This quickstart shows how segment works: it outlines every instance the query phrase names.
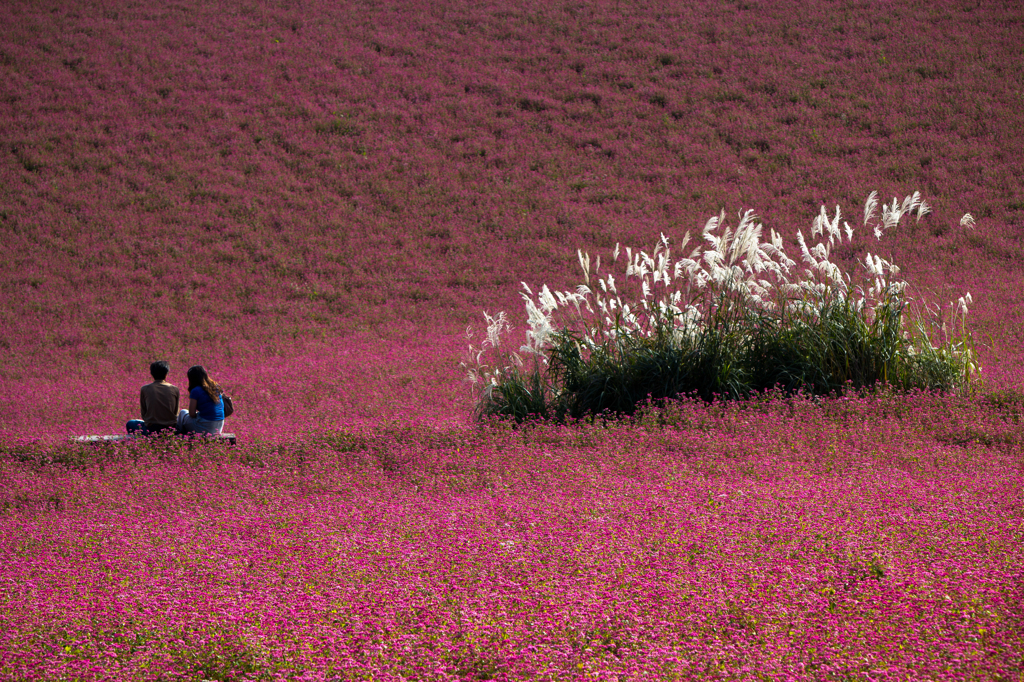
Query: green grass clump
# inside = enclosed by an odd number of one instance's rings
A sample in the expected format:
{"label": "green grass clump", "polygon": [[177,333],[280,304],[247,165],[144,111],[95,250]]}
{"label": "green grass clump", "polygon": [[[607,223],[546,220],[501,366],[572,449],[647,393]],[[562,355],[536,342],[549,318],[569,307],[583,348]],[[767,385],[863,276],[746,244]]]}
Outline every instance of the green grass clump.
{"label": "green grass clump", "polygon": [[[789,257],[777,233],[762,241],[763,228],[747,211],[734,231],[724,224],[724,214],[708,221],[699,244],[683,257],[673,260],[669,241],[663,236],[651,254],[628,250],[625,277],[618,282],[612,273],[601,277],[599,257],[592,273],[590,254],[579,254],[584,281],[575,291],[553,292],[545,285],[536,295],[524,284],[529,327],[523,347],[508,349],[505,335],[512,329],[504,313],[488,317],[488,336],[465,364],[478,391],[477,414],[482,417],[575,419],[605,413],[630,415],[645,403],[691,394],[705,400],[746,398],[772,390],[820,395],[884,385],[903,391],[918,389],[948,391],[966,385],[977,371],[971,338],[965,323],[969,294],[951,306],[952,325],[933,320],[909,316],[908,284],[899,278],[899,267],[868,253],[856,279],[829,259],[832,247],[853,236],[848,222],[839,227],[840,211],[830,221],[823,207],[810,232],[820,242],[809,248],[800,232],[801,264]],[[929,210],[917,193],[884,208],[874,231],[876,239],[915,209],[919,217]],[[872,223],[877,205],[872,192],[865,210],[864,225]],[[617,245],[612,261],[621,255]]]}

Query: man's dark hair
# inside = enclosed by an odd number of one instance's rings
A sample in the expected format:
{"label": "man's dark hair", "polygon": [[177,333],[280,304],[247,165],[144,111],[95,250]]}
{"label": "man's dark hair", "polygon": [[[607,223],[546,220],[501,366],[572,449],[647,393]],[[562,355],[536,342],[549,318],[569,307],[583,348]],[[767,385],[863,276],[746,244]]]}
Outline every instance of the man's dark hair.
{"label": "man's dark hair", "polygon": [[165,360],[151,362],[150,369],[151,375],[155,381],[162,381],[166,378],[170,370],[170,366],[169,362]]}

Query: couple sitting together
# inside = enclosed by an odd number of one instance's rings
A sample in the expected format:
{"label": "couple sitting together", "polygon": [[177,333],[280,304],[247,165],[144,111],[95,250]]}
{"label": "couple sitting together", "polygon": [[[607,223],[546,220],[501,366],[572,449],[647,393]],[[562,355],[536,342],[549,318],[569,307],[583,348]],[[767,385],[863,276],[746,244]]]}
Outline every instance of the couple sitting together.
{"label": "couple sitting together", "polygon": [[192,366],[187,372],[189,399],[188,409],[179,410],[180,392],[176,386],[166,381],[171,365],[166,361],[155,361],[149,367],[154,381],[142,387],[140,394],[141,419],[134,419],[126,422],[127,433],[145,435],[165,431],[172,431],[178,434],[221,434],[225,417],[231,414],[230,399],[226,397],[218,384],[212,380],[203,366]]}

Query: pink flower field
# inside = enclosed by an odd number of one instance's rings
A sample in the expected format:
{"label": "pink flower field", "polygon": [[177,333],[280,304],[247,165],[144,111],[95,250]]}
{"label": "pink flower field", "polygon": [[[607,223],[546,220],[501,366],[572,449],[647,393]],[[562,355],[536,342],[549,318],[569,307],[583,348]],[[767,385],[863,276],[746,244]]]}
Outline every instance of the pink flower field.
{"label": "pink flower field", "polygon": [[[0,544],[0,680],[1024,680],[1024,75],[1024,14],[1017,3],[982,0],[643,2],[205,2],[8,0],[0,5]],[[967,321],[981,368],[972,385],[954,394],[876,392],[819,399],[778,394],[735,404],[680,400],[627,419],[524,426],[472,421],[476,397],[463,379],[468,327],[480,338],[486,312],[506,311],[521,340],[526,319],[521,284],[566,289],[579,283],[577,249],[608,258],[616,244],[648,250],[661,237],[698,236],[709,216],[752,209],[791,246],[824,206],[841,209],[857,233],[831,256],[852,272],[870,251],[900,265],[914,314],[952,323],[951,303],[971,292]],[[203,363],[234,399],[236,447],[166,437],[84,446],[69,436],[123,433],[154,359],[170,360],[172,382],[184,386],[187,366]],[[859,217],[872,190],[885,202],[919,190],[932,209],[876,238]]]}

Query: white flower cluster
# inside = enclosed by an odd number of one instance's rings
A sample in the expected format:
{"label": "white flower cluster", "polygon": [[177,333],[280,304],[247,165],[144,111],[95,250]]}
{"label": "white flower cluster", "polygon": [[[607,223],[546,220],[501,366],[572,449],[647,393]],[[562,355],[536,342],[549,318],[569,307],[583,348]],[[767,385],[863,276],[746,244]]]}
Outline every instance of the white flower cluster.
{"label": "white flower cluster", "polygon": [[[735,229],[727,226],[724,211],[706,222],[699,239],[690,250],[691,234],[685,234],[678,248],[684,255],[674,260],[671,242],[663,234],[651,253],[625,248],[626,265],[623,283],[617,283],[613,273],[602,274],[599,256],[591,269],[591,255],[577,251],[584,281],[575,291],[552,291],[545,285],[536,294],[523,282],[529,329],[523,351],[541,353],[554,330],[553,317],[559,310],[569,313],[574,327],[581,331],[584,343],[598,343],[621,334],[653,335],[657,323],[671,319],[676,335],[694,334],[723,303],[739,304],[751,310],[772,311],[785,306],[811,315],[838,298],[849,298],[856,308],[868,314],[889,295],[902,293],[907,283],[899,279],[900,268],[877,255],[865,255],[866,287],[855,287],[852,278],[830,259],[834,246],[851,240],[855,231],[843,220],[838,205],[831,219],[823,205],[810,230],[811,247],[801,232],[795,237],[800,250],[800,262],[789,256],[781,236],[771,229],[765,240],[764,229],[751,210],[742,214]],[[864,225],[870,227],[878,240],[907,214],[915,212],[918,219],[931,210],[918,192],[883,206],[878,220],[877,192],[870,193],[864,210]],[[616,263],[623,250],[617,245],[611,257]],[[624,283],[630,285],[628,294],[622,291]]]}
{"label": "white flower cluster", "polygon": [[486,335],[479,347],[475,347],[472,342],[473,333],[471,328],[467,329],[467,338],[470,342],[468,358],[460,364],[467,373],[466,379],[475,386],[483,384],[484,390],[491,391],[501,380],[505,368],[486,365],[485,358],[489,351],[497,351],[499,356],[509,356],[503,359],[509,360],[517,366],[522,366],[522,358],[514,351],[502,353],[501,348],[503,335],[512,329],[504,311],[494,315],[483,312],[487,323],[487,330]]}
{"label": "white flower cluster", "polygon": [[[625,336],[651,336],[669,329],[678,341],[699,333],[725,305],[735,313],[792,313],[813,319],[827,305],[843,300],[871,321],[877,307],[903,295],[907,285],[896,265],[871,252],[863,258],[864,271],[855,279],[831,259],[835,246],[852,241],[854,231],[837,206],[831,219],[823,205],[810,230],[811,246],[799,230],[796,236],[800,260],[789,255],[782,237],[772,229],[767,234],[752,211],[742,213],[735,228],[728,227],[724,210],[707,221],[697,241],[687,232],[675,249],[663,234],[651,253],[616,246],[611,256],[613,264],[625,255],[625,275],[619,280],[611,273],[601,273],[601,258],[577,250],[583,281],[575,290],[553,291],[545,284],[536,292],[522,282],[528,325],[525,344],[515,352],[505,354],[519,368],[527,355],[544,364],[550,340],[558,331],[572,331],[589,348]],[[878,239],[897,226],[905,215],[915,214],[918,221],[931,209],[916,191],[903,199],[879,206],[876,192],[870,192],[865,205],[862,224]],[[503,370],[481,366],[483,347],[497,347],[499,336],[510,328],[503,312],[493,317],[488,315],[488,337],[480,351],[470,347],[476,358],[470,377],[474,383],[496,384]],[[971,300],[969,293],[958,302],[956,312],[962,319]],[[967,214],[960,224],[972,228],[973,222]]]}

